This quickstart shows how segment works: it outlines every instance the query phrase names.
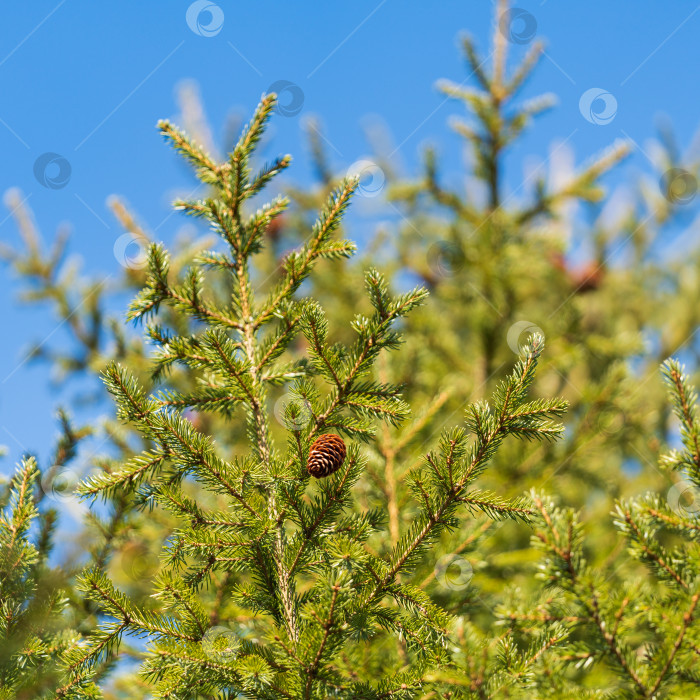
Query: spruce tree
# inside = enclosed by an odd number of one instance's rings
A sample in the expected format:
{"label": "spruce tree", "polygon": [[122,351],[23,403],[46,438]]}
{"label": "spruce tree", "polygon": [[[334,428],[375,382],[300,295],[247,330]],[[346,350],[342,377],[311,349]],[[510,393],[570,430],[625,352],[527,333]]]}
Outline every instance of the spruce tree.
{"label": "spruce tree", "polygon": [[[421,172],[407,174],[399,168],[390,143],[380,143],[374,161],[386,177],[387,217],[396,221],[383,225],[366,247],[365,259],[379,259],[396,285],[418,278],[431,292],[432,306],[419,309],[406,320],[407,342],[403,353],[389,356],[381,369],[386,380],[403,384],[405,400],[434,414],[433,423],[447,425],[467,400],[488,395],[507,371],[519,345],[535,329],[548,339],[548,352],[534,388],[542,395],[562,395],[571,405],[564,420],[568,439],[541,446],[528,456],[519,442],[505,445],[485,479],[493,491],[514,495],[530,489],[534,483],[553,487],[566,504],[585,509],[599,540],[600,564],[617,541],[607,518],[615,498],[666,487],[665,478],[653,466],[659,446],[667,437],[667,403],[656,374],[659,363],[682,350],[695,365],[694,334],[700,320],[696,303],[699,247],[690,240],[682,260],[671,256],[673,237],[690,210],[688,200],[669,190],[669,173],[684,172],[692,181],[699,169],[693,158],[683,157],[667,129],[654,148],[659,154],[658,171],[630,183],[636,197],[620,204],[606,193],[600,179],[635,147],[629,142],[616,142],[569,173],[557,175],[543,156],[541,166],[521,176],[505,170],[509,152],[542,111],[554,107],[552,96],[529,96],[526,83],[542,56],[543,45],[537,41],[523,47],[511,45],[502,31],[508,3],[499,3],[490,47],[479,50],[475,38],[462,38],[468,80],[438,83],[438,88],[467,114],[451,121],[469,160],[459,179],[442,164],[438,147],[426,150]],[[394,516],[396,533],[411,522],[411,509],[400,507],[406,496],[404,472],[436,440],[432,430],[403,434],[404,429],[381,431],[373,445],[374,498]],[[506,579],[531,587],[529,534],[525,528],[499,527],[473,541],[468,528],[443,543],[446,556],[470,541],[460,556],[476,556],[486,590],[498,590]],[[343,272],[317,276],[315,288],[339,317],[349,317],[358,301],[358,268],[346,263]],[[301,191],[295,199],[303,210],[309,203],[308,193]],[[289,218],[287,235],[293,237],[300,220]],[[320,154],[318,171],[323,173],[328,154]],[[319,178],[319,195],[328,187],[326,179]],[[483,613],[498,604],[483,603]],[[581,260],[581,248],[591,256]],[[554,154],[566,148],[557,143]]]}
{"label": "spruce tree", "polygon": [[[98,693],[92,678],[96,668],[116,653],[123,635],[149,639],[142,675],[156,697],[236,696],[259,697],[412,697],[429,669],[449,663],[449,615],[410,580],[413,569],[442,530],[453,528],[463,515],[479,511],[494,519],[528,519],[530,511],[520,499],[508,501],[473,486],[506,436],[542,440],[556,438],[561,428],[549,420],[565,410],[561,401],[527,399],[543,343],[537,335],[489,403],[472,404],[467,411],[465,426],[445,433],[440,444],[410,476],[418,513],[413,525],[388,556],[377,555],[369,543],[383,534],[383,513],[355,505],[351,489],[364,468],[362,443],[371,437],[375,418],[394,425],[409,413],[398,387],[374,380],[371,369],[383,350],[396,350],[401,340],[394,324],[426,299],[422,288],[392,297],[379,271],[369,269],[364,280],[373,312],[354,318],[355,343],[332,343],[333,326],[317,301],[295,295],[318,259],[351,255],[353,245],[333,235],[358,182],[346,180],[329,199],[304,246],[288,255],[277,284],[264,298],[256,297],[253,261],[270,223],[287,205],[282,198],[248,212],[246,205],[291,159],[279,158],[253,174],[249,161],[276,101],[272,94],[265,97],[226,162],[217,163],[170,123],[161,124],[162,132],[195,168],[199,178],[215,187],[216,196],[177,204],[185,213],[205,218],[226,245],[201,254],[179,280],[169,274],[169,256],[160,244],[150,247],[147,284],[130,305],[129,318],[148,322],[146,332],[156,347],[153,373],[164,380],[163,389],[148,396],[125,368],[112,363],[103,374],[121,419],[134,424],[151,446],[116,470],[90,477],[78,490],[87,498],[129,489],[142,507],[168,509],[180,522],[164,548],[164,565],[154,584],[154,605],[138,606],[96,566],[84,571],[78,586],[106,617],[98,631],[64,655],[69,677],[58,697],[79,697]],[[191,407],[245,421],[247,440],[229,455],[221,454],[215,440],[197,430],[183,413]],[[314,481],[306,471],[314,438],[332,431],[347,440],[347,457],[334,475]],[[392,640],[402,642],[411,660],[396,670],[376,656],[377,676],[357,677],[354,660]],[[287,384],[294,399],[284,407],[285,447],[278,447],[270,426],[269,388]],[[159,324],[159,308],[168,305],[200,321],[198,332],[182,336]],[[187,394],[167,386],[168,370],[177,363],[197,378],[197,388]],[[207,293],[209,277],[225,275],[231,296],[227,306],[214,305]],[[307,362],[285,358],[285,349],[300,333],[305,339]],[[206,498],[191,498],[191,482],[199,484]]]}
{"label": "spruce tree", "polygon": [[15,700],[53,697],[61,677],[59,666],[60,655],[77,641],[76,629],[89,630],[91,612],[89,604],[75,593],[68,567],[50,565],[49,559],[54,547],[54,533],[59,513],[55,507],[47,506],[47,494],[66,494],[74,485],[61,477],[75,458],[79,443],[91,433],[89,427],[75,428],[64,412],[59,412],[61,431],[54,453],[51,467],[40,473],[35,457],[25,456],[12,477],[0,490],[0,658],[0,699]]}
{"label": "spruce tree", "polygon": [[[586,691],[590,697],[673,698],[696,698],[700,684],[697,668],[700,590],[697,511],[700,482],[700,428],[698,424],[697,395],[678,361],[670,360],[663,364],[663,374],[680,428],[681,447],[660,456],[660,468],[680,472],[683,476],[666,494],[650,493],[616,503],[613,522],[624,541],[627,557],[609,562],[606,568],[590,566],[590,552],[596,549],[596,542],[587,537],[587,526],[573,509],[559,506],[551,497],[533,491],[532,498],[538,515],[533,545],[542,552],[539,575],[546,587],[535,600],[520,600],[499,610],[502,623],[538,647],[537,658],[517,653],[511,646],[506,653],[511,665],[522,668],[519,684],[540,697],[568,697]],[[612,570],[624,567],[626,575],[622,585],[611,579]],[[532,672],[534,664],[542,664],[546,674]],[[591,674],[597,664],[603,669]]]}

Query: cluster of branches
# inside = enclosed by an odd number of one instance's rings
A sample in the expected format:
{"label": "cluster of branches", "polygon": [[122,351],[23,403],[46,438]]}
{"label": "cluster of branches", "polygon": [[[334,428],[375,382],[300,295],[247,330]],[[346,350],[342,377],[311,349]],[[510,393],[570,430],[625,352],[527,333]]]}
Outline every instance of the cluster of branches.
{"label": "cluster of branches", "polygon": [[[180,523],[167,542],[162,570],[154,583],[158,608],[137,607],[97,566],[84,571],[79,588],[108,618],[96,632],[64,654],[69,677],[58,693],[62,698],[97,694],[92,675],[117,649],[123,635],[149,638],[143,676],[157,697],[187,697],[219,691],[253,697],[314,697],[330,693],[347,697],[410,696],[423,682],[426,669],[448,663],[449,616],[417,587],[403,581],[442,530],[455,526],[459,509],[501,518],[528,519],[530,511],[520,500],[508,501],[472,488],[505,436],[551,440],[561,432],[550,420],[565,410],[561,401],[526,401],[543,341],[536,336],[513,373],[494,394],[493,405],[475,404],[467,411],[467,427],[444,434],[441,444],[410,477],[419,510],[413,526],[388,556],[374,555],[365,542],[383,527],[380,511],[351,508],[351,489],[365,466],[359,442],[371,438],[375,417],[396,424],[408,411],[395,386],[373,380],[371,368],[382,350],[397,348],[400,338],[393,324],[425,299],[421,288],[393,298],[376,269],[365,274],[372,313],[354,318],[355,343],[330,344],[328,320],[318,302],[293,296],[319,258],[349,256],[353,246],[332,236],[357,182],[345,182],[329,199],[305,245],[288,255],[278,284],[261,301],[256,298],[249,260],[263,246],[266,229],[287,204],[281,198],[246,215],[243,204],[290,162],[285,156],[253,175],[248,163],[276,99],[266,96],[225,164],[214,163],[196,144],[166,122],[161,131],[195,167],[199,178],[215,187],[216,197],[177,204],[187,213],[207,219],[228,249],[203,252],[178,281],[169,275],[167,254],[160,245],[151,246],[146,286],[130,306],[129,318],[150,321],[146,332],[157,347],[153,373],[164,380],[173,364],[182,365],[196,377],[196,389],[189,394],[168,388],[148,396],[126,369],[113,363],[105,372],[105,382],[116,400],[120,419],[134,424],[151,446],[117,469],[93,476],[78,488],[86,498],[130,489],[138,505],[171,511]],[[374,682],[355,678],[353,658],[378,631],[402,638],[413,660],[402,672],[385,674]],[[250,448],[227,457],[185,417],[186,409],[216,412],[232,421],[244,414]],[[343,468],[327,480],[311,485],[305,468],[312,439],[327,429],[342,433],[351,443]],[[277,449],[269,423],[268,388],[289,381],[294,398],[285,409],[290,423],[285,451]],[[172,305],[202,322],[199,332],[183,337],[157,323],[160,305]],[[227,274],[231,292],[228,306],[216,306],[207,295],[208,275]],[[300,332],[307,343],[308,362],[285,361],[284,350]],[[223,635],[217,624],[234,610],[250,619],[250,628],[231,626]],[[223,506],[212,510],[190,496],[194,483]],[[302,428],[294,421],[303,405],[310,418]]]}
{"label": "cluster of branches", "polygon": [[[500,622],[517,636],[530,640],[535,654],[517,656],[509,649],[507,655],[521,667],[521,686],[542,697],[561,697],[576,693],[582,686],[589,686],[589,697],[672,698],[697,696],[700,679],[697,669],[700,646],[697,621],[700,596],[700,553],[698,546],[697,502],[685,503],[679,497],[666,499],[654,493],[616,503],[614,522],[625,543],[630,559],[625,561],[617,550],[612,553],[617,568],[627,567],[625,584],[619,586],[607,573],[591,565],[590,554],[598,544],[587,537],[586,527],[573,509],[558,506],[553,499],[533,491],[532,498],[537,514],[533,545],[543,553],[539,575],[546,587],[536,599],[512,601],[499,609]],[[662,368],[681,431],[682,450],[674,450],[660,458],[660,467],[683,473],[678,492],[696,496],[700,478],[700,430],[698,425],[697,396],[678,362],[669,359]],[[599,664],[613,671],[614,683],[606,675],[603,684],[590,673]],[[548,681],[535,669],[538,665],[546,670]],[[633,565],[637,561],[646,569]]]}
{"label": "cluster of branches", "polygon": [[55,476],[75,459],[79,443],[91,434],[89,427],[75,428],[63,411],[59,413],[61,434],[52,457],[52,468],[39,471],[35,458],[27,456],[18,467],[13,478],[3,485],[0,496],[0,698],[10,700],[49,697],[60,682],[59,658],[77,639],[76,628],[89,629],[92,612],[89,605],[77,595],[71,584],[71,573],[67,567],[57,567],[48,563],[54,547],[55,531],[59,513],[55,508],[46,506],[46,495],[61,487]]}
{"label": "cluster of branches", "polygon": [[[534,42],[511,73],[507,71],[508,44],[501,29],[507,2],[499,2],[490,63],[468,36],[462,42],[474,88],[443,81],[438,88],[464,104],[470,120],[453,122],[472,159],[466,188],[448,186],[436,150],[427,150],[422,178],[407,182],[389,148],[379,144],[376,161],[389,181],[387,199],[403,214],[394,231],[379,232],[367,256],[385,253],[391,271],[400,279],[412,271],[431,289],[431,305],[408,318],[406,351],[390,357],[381,368],[382,377],[405,384],[404,395],[426,415],[395,430],[382,430],[373,442],[368,471],[373,489],[370,497],[388,510],[393,543],[414,520],[406,475],[419,459],[434,425],[449,421],[466,396],[487,395],[502,378],[519,327],[540,326],[549,338],[549,360],[539,375],[541,391],[563,394],[572,406],[566,418],[568,440],[543,445],[527,456],[516,442],[503,447],[483,480],[497,494],[517,494],[537,483],[555,484],[560,501],[586,509],[579,517],[588,521],[588,563],[608,581],[608,591],[634,588],[640,571],[615,564],[622,545],[608,516],[613,499],[648,489],[663,493],[668,487],[666,475],[646,466],[653,463],[666,437],[668,409],[656,374],[659,362],[680,351],[696,366],[699,348],[693,340],[700,318],[696,304],[698,249],[686,244],[682,261],[667,254],[689,208],[687,200],[671,196],[664,184],[668,170],[681,169],[691,180],[699,174],[697,157],[681,154],[668,128],[661,133],[652,175],[642,180],[636,202],[604,201],[599,179],[634,148],[633,142],[616,143],[574,173],[547,172],[546,161],[510,193],[504,179],[503,159],[529,123],[554,102],[547,96],[517,104],[519,94],[542,54],[542,43]],[[477,697],[529,691],[510,687],[510,681],[485,687],[494,667],[476,663],[473,659],[495,653],[494,611],[512,603],[503,581],[517,582],[520,601],[537,590],[530,573],[532,554],[526,530],[469,522],[435,545],[437,555],[467,557],[479,574],[480,590],[451,592],[436,584],[434,571],[423,569],[424,582],[432,594],[462,618],[461,653],[471,671],[468,681],[447,675],[457,687],[470,687]],[[563,694],[581,692],[587,683],[598,688],[617,687],[614,666],[587,664]],[[319,288],[337,313],[344,314],[357,302],[349,268],[343,290],[332,302],[335,287],[321,278]],[[514,669],[527,658],[535,660],[557,634],[544,635],[542,616],[536,616],[543,646],[519,648],[517,638],[506,636]],[[582,222],[570,214],[580,202],[587,204],[584,242],[591,257],[581,264],[581,248],[575,249]],[[329,172],[315,124],[309,125],[320,174]],[[666,646],[672,648],[676,636],[667,628]],[[310,199],[305,192],[296,198],[302,209]],[[625,253],[631,265],[612,265]],[[328,188],[328,176],[321,177],[320,192]],[[669,241],[662,256],[660,242]],[[533,673],[551,673],[540,666]]]}

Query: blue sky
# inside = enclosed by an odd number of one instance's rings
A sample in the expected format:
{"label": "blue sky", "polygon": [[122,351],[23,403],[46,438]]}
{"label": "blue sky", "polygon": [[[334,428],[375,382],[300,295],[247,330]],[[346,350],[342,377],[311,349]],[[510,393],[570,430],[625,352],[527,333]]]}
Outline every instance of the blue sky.
{"label": "blue sky", "polygon": [[[122,231],[105,204],[109,194],[123,195],[155,236],[169,242],[180,223],[169,211],[175,191],[192,189],[192,179],[154,130],[157,119],[176,117],[175,86],[183,79],[196,79],[217,139],[230,113],[249,114],[262,93],[282,79],[296,84],[304,97],[299,114],[274,119],[271,149],[296,156],[290,178],[303,183],[311,174],[301,128],[303,118],[314,113],[322,118],[334,166],[340,171],[369,153],[362,125],[370,115],[387,124],[407,172],[413,172],[425,143],[436,143],[450,172],[460,171],[458,140],[446,126],[448,115],[461,112],[458,104],[446,102],[434,85],[443,76],[461,83],[467,73],[458,46],[459,32],[468,31],[487,54],[492,30],[492,3],[488,0],[424,2],[361,0],[351,3],[220,2],[197,23],[186,15],[191,2],[175,0],[111,3],[38,1],[6,4],[0,29],[0,144],[5,162],[0,175],[0,192],[19,187],[47,240],[67,221],[74,232],[70,251],[83,257],[86,269],[105,276],[120,272],[112,247]],[[694,2],[602,1],[523,0],[519,4],[546,42],[546,54],[523,97],[552,92],[558,97],[558,107],[540,119],[511,155],[509,181],[517,187],[523,164],[533,153],[545,158],[553,141],[566,141],[581,162],[623,135],[642,146],[654,133],[657,116],[669,114],[682,144],[688,145],[700,119],[694,76],[699,57],[700,6]],[[11,452],[0,464],[0,473],[7,473],[24,448],[46,458],[56,430],[52,411],[66,393],[47,388],[48,368],[22,361],[29,342],[60,343],[65,336],[50,314],[16,304],[17,283],[3,267],[0,289],[7,333],[0,347],[0,440]],[[580,96],[595,87],[613,94],[617,106],[613,121],[602,126],[588,122],[579,111]],[[59,154],[70,163],[70,181],[59,189],[46,188],[34,177],[35,162],[46,152]],[[638,150],[608,182],[649,168],[645,155]],[[4,209],[0,214],[0,240],[17,243],[15,224]],[[521,55],[525,47],[515,45],[512,55]]]}

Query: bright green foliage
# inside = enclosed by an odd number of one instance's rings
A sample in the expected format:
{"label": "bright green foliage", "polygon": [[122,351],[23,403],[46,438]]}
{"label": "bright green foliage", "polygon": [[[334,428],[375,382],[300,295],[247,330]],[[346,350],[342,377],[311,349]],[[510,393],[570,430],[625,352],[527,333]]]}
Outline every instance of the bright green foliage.
{"label": "bright green foliage", "polygon": [[[71,601],[71,617],[60,621],[65,639],[83,640],[67,654],[68,676],[26,674],[15,652],[4,658],[30,698],[60,687],[62,696],[120,698],[177,697],[276,697],[556,698],[695,697],[697,540],[697,423],[692,392],[677,365],[667,365],[683,446],[660,461],[677,484],[654,468],[661,445],[669,440],[669,411],[656,371],[661,360],[690,348],[700,320],[697,246],[683,245],[683,260],[671,258],[675,221],[687,205],[662,185],[670,167],[698,175],[698,162],[683,160],[668,130],[660,135],[658,171],[632,186],[639,194],[611,219],[599,178],[630,149],[619,143],[568,175],[551,165],[569,146],[557,143],[541,166],[509,190],[504,163],[523,131],[553,101],[548,97],[517,103],[542,52],[535,42],[512,69],[500,25],[508,3],[499,0],[493,46],[480,54],[471,38],[463,41],[470,81],[438,87],[465,107],[468,118],[453,125],[471,160],[461,189],[443,168],[438,149],[428,151],[419,176],[405,176],[380,142],[375,160],[387,178],[387,228],[352,233],[366,244],[363,256],[352,261],[340,219],[356,182],[338,184],[315,122],[308,124],[318,190],[283,188],[288,194],[261,205],[261,190],[290,163],[287,156],[262,165],[252,152],[273,103],[265,100],[227,161],[206,154],[207,130],[160,127],[205,185],[201,200],[177,205],[209,230],[199,241],[179,236],[169,251],[153,245],[146,269],[130,265],[117,285],[81,278],[62,260],[63,244],[44,246],[17,194],[11,203],[27,252],[4,251],[29,287],[28,301],[50,300],[74,340],[72,347],[39,347],[36,354],[64,375],[104,372],[120,414],[95,426],[109,441],[80,492],[99,499],[77,540],[90,557],[78,591],[70,562],[53,572]],[[307,478],[304,465],[315,434],[339,431],[349,444],[349,456],[339,473],[319,482]],[[139,291],[129,314],[146,322],[146,343],[105,314],[112,293]],[[116,217],[142,244],[153,239],[120,200],[111,201]],[[418,278],[431,292],[427,303],[415,292],[393,298],[388,289],[405,291]],[[531,379],[542,338],[524,342],[538,328],[547,336],[547,354]],[[591,257],[582,267],[564,257],[579,243]],[[24,648],[23,627],[14,626],[7,649]],[[563,396],[569,401],[524,398],[529,383],[535,397]],[[550,440],[559,430],[550,420],[565,422],[564,440]]]}
{"label": "bright green foliage", "polygon": [[[677,361],[665,362],[663,371],[680,425],[683,448],[661,458],[661,464],[683,472],[685,479],[671,489],[666,500],[653,493],[616,504],[615,525],[625,539],[630,562],[617,556],[611,567],[627,567],[628,577],[621,587],[610,580],[609,571],[590,566],[589,556],[596,542],[587,540],[586,528],[574,511],[557,506],[551,499],[533,492],[538,524],[533,543],[544,554],[539,574],[548,587],[537,600],[527,605],[528,614],[520,607],[499,610],[503,623],[542,649],[520,686],[539,697],[573,697],[581,686],[589,686],[594,697],[645,698],[697,698],[700,679],[696,670],[700,649],[697,620],[700,597],[700,559],[698,547],[697,501],[688,508],[678,496],[685,490],[697,488],[700,478],[700,433],[697,421],[697,397]],[[591,678],[589,673],[598,664],[611,670],[614,674]],[[537,666],[556,670],[554,682],[537,671]],[[632,562],[644,564],[646,573]],[[546,645],[536,640],[545,635]]]}
{"label": "bright green foliage", "polygon": [[[215,192],[210,198],[176,205],[187,213],[206,219],[221,237],[225,249],[203,253],[176,279],[170,274],[168,254],[161,245],[151,245],[146,285],[130,305],[129,318],[149,321],[147,333],[156,346],[153,371],[166,382],[162,390],[148,395],[127,369],[111,363],[103,377],[118,406],[118,418],[136,427],[150,447],[115,469],[88,479],[78,490],[87,497],[133,490],[137,505],[170,511],[179,522],[165,546],[163,568],[155,583],[155,605],[136,604],[96,566],[84,571],[78,587],[106,616],[98,631],[64,655],[69,677],[60,696],[80,697],[97,693],[91,674],[116,653],[125,634],[149,640],[142,675],[155,697],[186,698],[221,692],[248,697],[411,697],[430,669],[451,663],[448,642],[452,617],[412,582],[417,563],[430,558],[430,545],[468,513],[482,513],[492,519],[528,520],[531,512],[521,499],[510,500],[477,490],[475,484],[506,436],[540,440],[556,439],[562,428],[551,421],[566,408],[560,401],[529,401],[527,396],[544,340],[536,335],[509,377],[496,389],[491,406],[483,402],[468,407],[465,427],[444,433],[441,443],[408,477],[415,501],[414,523],[389,553],[378,555],[367,542],[382,537],[383,513],[358,506],[352,490],[365,468],[362,443],[373,437],[376,418],[394,426],[410,412],[395,386],[374,380],[373,366],[383,350],[397,350],[401,340],[394,324],[426,299],[422,288],[392,297],[379,271],[370,268],[364,280],[372,311],[353,319],[354,342],[333,344],[334,325],[317,302],[295,294],[319,258],[346,257],[354,246],[333,236],[357,182],[345,182],[330,196],[306,242],[287,257],[271,290],[262,299],[257,296],[253,256],[263,248],[266,229],[287,203],[283,199],[248,213],[246,202],[290,159],[284,157],[254,176],[248,163],[276,99],[266,96],[227,161],[216,165],[198,146],[166,122],[160,128]],[[337,431],[350,443],[343,468],[329,478],[312,483],[305,469],[310,445],[318,433]],[[189,408],[221,414],[229,422],[245,419],[247,441],[222,454],[215,437],[201,433],[184,414]],[[397,667],[387,662],[373,678],[355,676],[354,661],[373,640],[399,639],[410,661]],[[270,423],[270,389],[289,383],[292,397],[284,409],[286,444],[279,448]],[[157,324],[159,308],[169,305],[201,322],[196,333],[183,336]],[[195,378],[188,394],[167,387],[167,375],[176,363]],[[214,304],[207,288],[212,275],[223,275],[230,292],[228,304]],[[286,356],[285,349],[300,336],[305,338],[307,361]]]}
{"label": "bright green foliage", "polygon": [[[672,242],[677,220],[688,215],[688,207],[659,188],[665,168],[682,167],[697,175],[697,163],[679,161],[678,150],[667,133],[658,147],[664,158],[650,180],[628,185],[640,194],[623,202],[607,199],[599,179],[628,153],[633,144],[617,143],[568,173],[555,163],[570,147],[565,143],[554,144],[539,166],[521,176],[505,170],[516,158],[512,150],[523,130],[550,101],[521,99],[542,55],[542,45],[512,46],[499,29],[507,3],[499,2],[492,45],[477,51],[475,39],[463,39],[467,80],[438,85],[467,116],[455,123],[456,136],[427,151],[421,172],[404,176],[390,147],[378,148],[376,162],[387,177],[388,220],[367,245],[366,260],[381,264],[396,285],[418,278],[431,290],[431,302],[406,319],[406,346],[380,364],[381,380],[402,385],[404,399],[430,418],[379,431],[370,448],[368,501],[388,512],[394,543],[410,525],[414,516],[406,474],[439,437],[434,426],[449,426],[466,402],[489,395],[509,370],[520,343],[538,329],[546,336],[548,350],[534,387],[535,395],[567,398],[566,440],[530,447],[514,441],[505,444],[483,478],[483,487],[508,499],[537,487],[556,494],[562,502],[582,510],[597,542],[591,564],[603,567],[617,540],[607,516],[615,499],[667,488],[666,477],[654,467],[659,447],[667,438],[667,404],[656,370],[661,361],[681,351],[696,352],[700,307],[697,303],[700,250],[694,242],[683,249],[683,260],[674,259]],[[534,558],[527,529],[509,524],[496,528],[480,522],[467,524],[438,543],[438,555],[467,557],[478,574],[469,590],[478,588],[468,602],[433,588],[432,595],[451,596],[453,604],[489,638],[506,583],[534,589],[529,567]],[[358,267],[345,263],[341,272],[317,276],[315,293],[338,318],[348,318],[358,303]],[[463,146],[468,166],[456,176],[441,163],[440,150]],[[308,206],[308,192],[294,197],[301,208]],[[609,572],[621,586],[628,571]],[[329,185],[322,177],[318,189],[323,194]],[[290,237],[300,221],[289,220]]]}
{"label": "bright green foliage", "polygon": [[[453,122],[473,165],[464,172],[465,188],[443,171],[437,149],[427,151],[423,171],[418,178],[403,177],[390,148],[378,149],[377,162],[388,179],[389,216],[401,212],[400,220],[377,233],[368,247],[367,259],[382,259],[398,281],[417,276],[431,289],[431,303],[407,318],[405,348],[380,366],[382,379],[404,385],[404,398],[428,417],[377,433],[368,465],[367,501],[387,511],[394,543],[411,527],[415,516],[407,474],[436,440],[434,426],[448,424],[468,399],[489,394],[507,371],[520,338],[538,326],[548,338],[548,352],[534,388],[538,395],[564,395],[571,405],[565,417],[566,440],[542,445],[528,455],[518,442],[505,443],[481,482],[489,491],[511,499],[534,485],[581,511],[576,517],[585,524],[587,564],[608,581],[606,591],[636,590],[641,572],[630,562],[617,560],[622,545],[608,514],[615,500],[649,490],[665,494],[669,483],[654,466],[660,445],[667,439],[667,408],[657,375],[658,362],[679,351],[698,352],[692,348],[700,318],[697,269],[700,250],[686,241],[682,261],[672,256],[674,229],[685,205],[658,186],[668,168],[683,168],[697,177],[697,162],[683,162],[669,132],[661,134],[659,170],[640,183],[637,200],[625,202],[614,219],[596,203],[605,204],[599,178],[630,150],[631,144],[618,143],[574,172],[562,174],[549,164],[567,144],[556,144],[540,168],[524,176],[519,187],[509,189],[504,174],[506,153],[523,129],[551,100],[544,98],[518,104],[519,93],[541,56],[542,46],[535,42],[510,72],[507,59],[508,44],[498,27],[507,3],[500,2],[492,48],[478,53],[470,37],[463,42],[471,88],[442,82],[438,87],[465,106],[469,121]],[[475,575],[468,587],[441,582],[427,562],[422,571],[424,590],[457,616],[464,677],[444,670],[444,693],[467,687],[466,697],[531,697],[534,693],[513,683],[513,674],[538,679],[540,692],[552,685],[552,697],[583,697],[588,686],[599,696],[617,685],[616,667],[591,663],[569,676],[563,669],[580,661],[544,653],[566,637],[568,630],[545,625],[568,616],[566,608],[548,616],[532,610],[550,595],[539,590],[531,569],[536,557],[526,528],[469,520],[434,544],[440,562],[454,562],[451,571],[468,561]],[[357,302],[357,270],[347,265],[343,272],[318,278],[317,292],[339,318],[349,316]],[[503,608],[530,620],[530,637],[499,637],[493,633]],[[592,256],[583,266],[564,258],[578,242]],[[570,213],[578,202],[586,202],[585,218]],[[369,659],[359,673],[371,675],[376,668]],[[301,207],[309,206],[307,192],[294,197]],[[666,645],[672,647],[676,637],[667,627]],[[327,190],[329,178],[320,178],[320,192]],[[591,628],[578,628],[575,636],[594,632]],[[565,690],[550,681],[560,676]]]}
{"label": "bright green foliage", "polygon": [[50,697],[51,688],[57,677],[56,661],[58,654],[72,641],[61,633],[60,613],[68,606],[68,601],[52,580],[46,564],[46,558],[51,546],[52,533],[56,512],[50,511],[40,518],[36,505],[39,473],[34,458],[27,458],[17,470],[3,498],[0,519],[0,698],[6,699]]}
{"label": "bright green foliage", "polygon": [[[64,411],[59,410],[58,417],[61,430],[52,456],[51,467],[40,472],[34,457],[26,456],[10,481],[2,486],[0,493],[0,598],[0,698],[24,699],[53,698],[61,677],[59,662],[60,654],[77,641],[77,631],[90,629],[93,623],[92,610],[75,592],[72,579],[75,573],[69,560],[57,565],[50,565],[48,560],[55,547],[54,534],[59,512],[55,506],[68,496],[73,487],[70,470],[81,442],[91,434],[91,427],[75,427]],[[109,532],[93,536],[95,562],[108,554],[110,547]],[[109,667],[101,667],[100,672],[107,671]]]}

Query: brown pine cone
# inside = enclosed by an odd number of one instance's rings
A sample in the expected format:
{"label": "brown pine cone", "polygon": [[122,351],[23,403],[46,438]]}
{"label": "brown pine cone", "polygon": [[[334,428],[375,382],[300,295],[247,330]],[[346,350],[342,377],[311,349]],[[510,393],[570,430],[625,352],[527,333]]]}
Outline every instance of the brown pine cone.
{"label": "brown pine cone", "polygon": [[346,456],[346,447],[342,438],[335,434],[323,434],[315,440],[310,449],[307,464],[307,471],[316,478],[326,477],[335,472],[342,466]]}

